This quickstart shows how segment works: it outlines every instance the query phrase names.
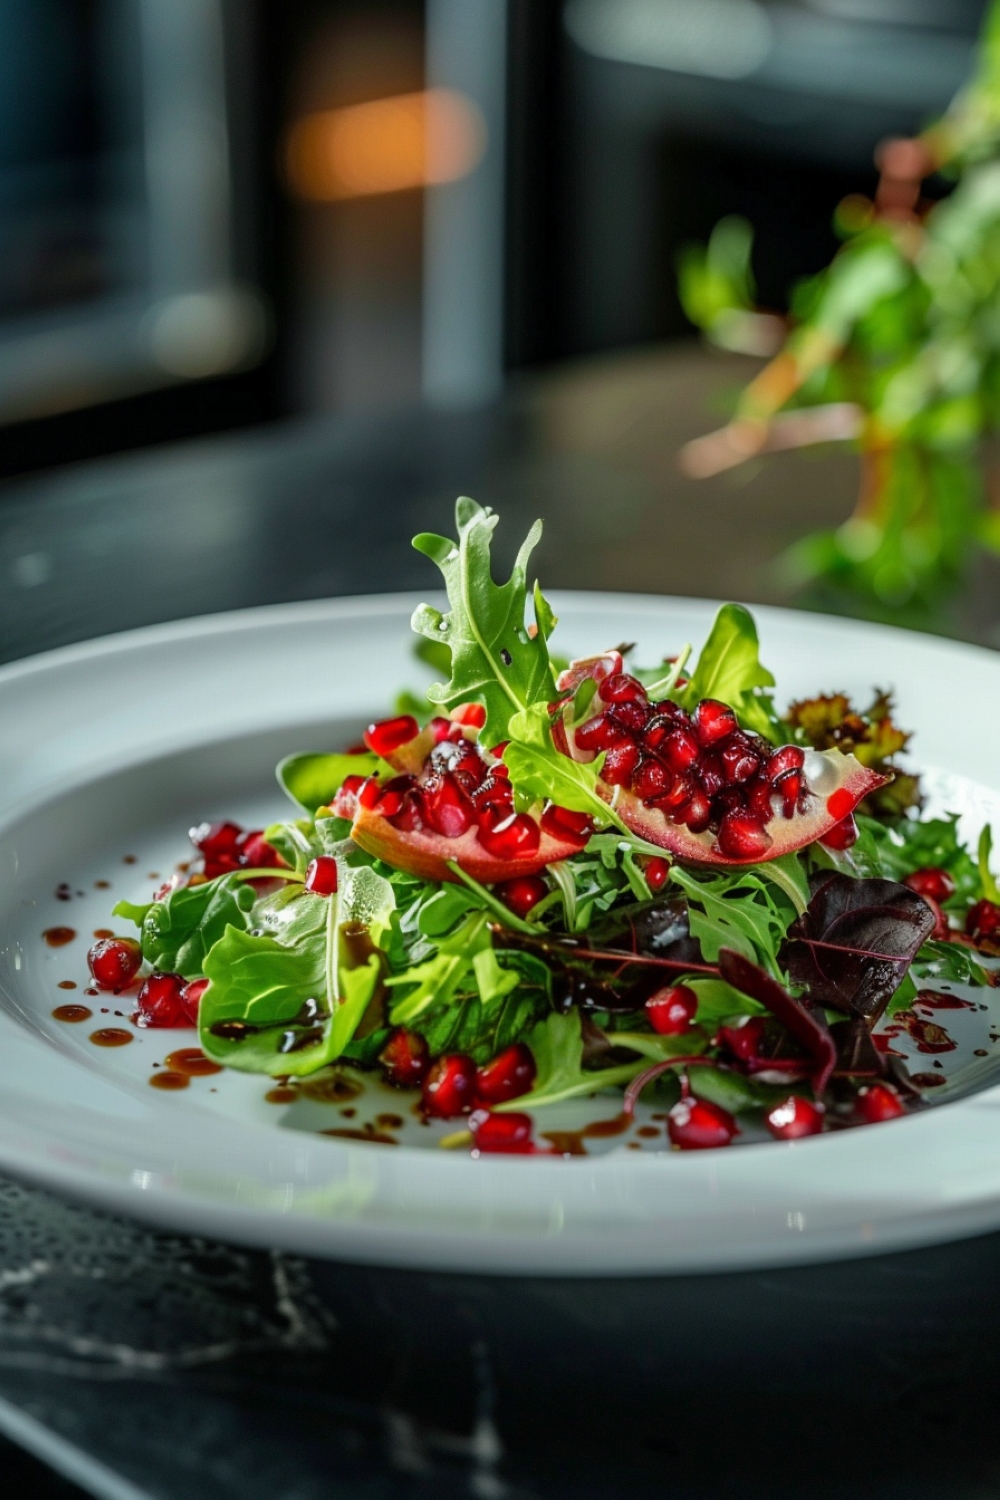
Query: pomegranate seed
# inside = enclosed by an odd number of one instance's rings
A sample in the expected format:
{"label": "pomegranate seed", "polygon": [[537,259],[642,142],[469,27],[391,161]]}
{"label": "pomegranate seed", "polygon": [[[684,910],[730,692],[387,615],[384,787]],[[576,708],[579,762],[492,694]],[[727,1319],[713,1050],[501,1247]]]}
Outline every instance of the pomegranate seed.
{"label": "pomegranate seed", "polygon": [[643,800],[652,800],[669,790],[673,784],[674,778],[662,762],[654,758],[647,758],[641,761],[632,779],[632,790]]}
{"label": "pomegranate seed", "polygon": [[600,713],[588,720],[577,728],[574,735],[577,747],[585,751],[599,751],[608,749],[622,739],[622,729],[605,713]]}
{"label": "pomegranate seed", "polygon": [[804,779],[800,771],[791,770],[780,776],[774,784],[773,791],[779,794],[782,800],[782,816],[790,819],[795,814],[804,786]]}
{"label": "pomegranate seed", "polygon": [[666,859],[657,857],[649,857],[643,865],[643,872],[650,890],[655,893],[665,885],[670,875],[670,864]]}
{"label": "pomegranate seed", "polygon": [[956,888],[954,879],[948,871],[938,867],[924,867],[915,871],[906,877],[903,883],[918,894],[939,904],[949,899],[954,893]]}
{"label": "pomegranate seed", "polygon": [[510,815],[513,809],[513,792],[510,782],[504,778],[495,776],[491,773],[472,794],[472,799],[479,821],[487,820],[498,821]]}
{"label": "pomegranate seed", "polygon": [[365,779],[356,797],[360,806],[368,811],[377,807],[381,796],[382,786],[376,777],[373,776]]}
{"label": "pomegranate seed", "polygon": [[706,795],[710,798],[714,798],[726,785],[726,780],[723,770],[721,760],[718,756],[703,753],[695,768],[696,774]]}
{"label": "pomegranate seed", "polygon": [[668,812],[679,815],[682,809],[686,809],[697,792],[700,795],[700,790],[690,776],[683,776],[678,777],[668,792],[658,799],[658,806]]}
{"label": "pomegranate seed", "polygon": [[494,1114],[486,1110],[477,1110],[470,1116],[469,1125],[476,1151],[485,1154],[534,1154],[535,1149],[532,1142],[533,1121],[529,1115],[521,1113]]}
{"label": "pomegranate seed", "polygon": [[820,1133],[823,1127],[824,1113],[823,1106],[800,1096],[790,1095],[786,1100],[770,1109],[765,1116],[765,1123],[769,1131],[776,1139],[789,1140]]}
{"label": "pomegranate seed", "polygon": [[710,746],[727,737],[738,728],[736,716],[731,708],[717,700],[706,699],[699,702],[695,710],[693,721],[698,740],[702,746]]}
{"label": "pomegranate seed", "polygon": [[194,1026],[198,1025],[200,1003],[203,995],[209,985],[209,981],[205,979],[200,979],[189,982],[181,991],[179,997],[179,1004],[190,1025]]}
{"label": "pomegranate seed", "polygon": [[608,749],[600,777],[609,785],[628,785],[640,761],[640,749],[634,741],[624,740]]}
{"label": "pomegranate seed", "polygon": [[422,1095],[422,1106],[425,1114],[440,1118],[452,1118],[470,1110],[474,1100],[476,1080],[476,1067],[468,1056],[457,1054],[449,1054],[438,1059],[423,1080]]}
{"label": "pomegranate seed", "polygon": [[435,745],[447,740],[452,724],[451,720],[442,716],[435,716],[430,721],[428,727],[432,733]]}
{"label": "pomegranate seed", "polygon": [[414,790],[404,794],[402,806],[399,811],[391,816],[388,820],[394,828],[404,832],[412,832],[421,830],[424,826],[423,819],[421,815],[422,797],[419,791]]}
{"label": "pomegranate seed", "polygon": [[102,990],[117,991],[129,986],[142,962],[142,951],[139,942],[128,938],[107,938],[99,941],[90,948],[87,955],[88,965],[96,985]]}
{"label": "pomegranate seed", "polygon": [[671,734],[674,726],[671,720],[663,715],[657,715],[648,721],[642,733],[642,748],[647,751],[658,751],[667,737]]}
{"label": "pomegranate seed", "polygon": [[421,1035],[398,1026],[390,1034],[379,1056],[379,1060],[383,1066],[386,1081],[397,1087],[417,1087],[421,1085],[430,1067],[430,1058],[427,1043]]}
{"label": "pomegranate seed", "polygon": [[790,771],[801,771],[804,765],[805,753],[801,748],[793,745],[787,745],[777,750],[770,757],[766,766],[766,775],[771,782],[777,781],[781,776]]}
{"label": "pomegranate seed", "polygon": [[496,1105],[521,1096],[530,1091],[536,1076],[536,1065],[530,1049],[523,1043],[514,1043],[476,1071],[476,1097],[488,1105]]}
{"label": "pomegranate seed", "polygon": [[419,726],[413,715],[405,714],[369,725],[364,734],[364,741],[370,751],[383,758],[389,755],[416,737],[419,732]]}
{"label": "pomegranate seed", "polygon": [[154,972],[143,984],[138,994],[136,1022],[141,1027],[180,1027],[189,1024],[185,1005],[181,998],[187,983],[183,976],[175,973]]}
{"label": "pomegranate seed", "polygon": [[766,781],[759,777],[748,784],[744,790],[745,803],[747,810],[765,826],[770,822],[774,814],[772,803],[773,789]]}
{"label": "pomegranate seed", "polygon": [[850,848],[857,840],[859,832],[853,813],[849,815],[833,826],[819,841],[825,846],[835,850],[845,850]]}
{"label": "pomegranate seed", "polygon": [[682,820],[692,833],[700,833],[705,831],[711,822],[712,811],[709,799],[702,791],[695,789],[689,801],[683,814]]}
{"label": "pomegranate seed", "polygon": [[690,1029],[697,1011],[698,1001],[695,992],[683,984],[664,987],[655,992],[645,1003],[645,1010],[655,1032],[660,1035],[678,1035]]}
{"label": "pomegranate seed", "polygon": [[548,894],[548,886],[540,876],[518,876],[502,882],[494,887],[494,894],[516,915],[523,918]]}
{"label": "pomegranate seed", "polygon": [[898,1117],[904,1113],[904,1108],[896,1092],[885,1084],[877,1083],[860,1090],[855,1105],[855,1111],[859,1118],[866,1123],[878,1123]]}
{"label": "pomegranate seed", "polygon": [[930,934],[930,940],[947,941],[951,933],[951,929],[947,918],[941,908],[935,900],[925,895],[921,897],[931,910],[935,918],[934,926]]}
{"label": "pomegranate seed", "polygon": [[616,673],[604,679],[599,685],[598,691],[601,698],[605,703],[614,704],[633,700],[646,701],[646,691],[637,679],[626,673]]}
{"label": "pomegranate seed", "polygon": [[240,857],[239,864],[246,868],[278,868],[285,867],[285,862],[276,849],[267,842],[260,829],[243,834],[239,842]]}
{"label": "pomegranate seed", "polygon": [[487,716],[485,707],[476,701],[457,706],[451,713],[451,721],[466,727],[480,729],[485,725]]}
{"label": "pomegranate seed", "polygon": [[349,775],[344,781],[342,785],[338,790],[331,804],[331,809],[337,816],[347,818],[352,820],[356,814],[358,803],[358,794],[365,781],[363,777],[356,775]]}
{"label": "pomegranate seed", "polygon": [[846,787],[840,787],[827,797],[826,808],[828,815],[839,822],[852,814],[855,804],[855,799]]}
{"label": "pomegranate seed", "polygon": [[701,752],[697,738],[693,731],[684,727],[680,727],[673,730],[663,743],[662,756],[673,771],[680,773],[689,770],[698,759]]}
{"label": "pomegranate seed", "polygon": [[748,1018],[733,1026],[721,1026],[719,1032],[719,1040],[741,1063],[752,1064],[758,1060],[766,1029],[765,1018],[757,1016]]}
{"label": "pomegranate seed", "polygon": [[759,820],[747,812],[732,811],[726,814],[719,827],[718,842],[721,852],[730,858],[749,859],[758,859],[771,847],[773,840]]}
{"label": "pomegranate seed", "polygon": [[735,1120],[726,1110],[708,1101],[691,1098],[680,1099],[669,1112],[667,1124],[668,1135],[673,1145],[682,1150],[715,1148],[728,1146],[736,1134],[740,1133]]}
{"label": "pomegranate seed", "polygon": [[305,879],[305,890],[322,896],[331,896],[338,891],[338,871],[336,859],[330,856],[319,856],[309,864]]}
{"label": "pomegranate seed", "polygon": [[230,822],[222,822],[212,823],[204,822],[190,830],[189,836],[192,843],[207,859],[219,859],[231,856],[235,862],[237,850],[237,842],[242,832],[240,826]]}
{"label": "pomegranate seed", "polygon": [[487,824],[480,824],[478,836],[481,843],[488,853],[497,858],[510,859],[533,856],[537,852],[540,841],[540,827],[528,814],[512,814],[499,823],[491,827]]}
{"label": "pomegranate seed", "polygon": [[409,792],[416,786],[416,778],[408,774],[402,774],[394,777],[382,784],[377,806],[380,813],[389,819],[403,810]]}
{"label": "pomegranate seed", "polygon": [[987,941],[994,943],[1000,941],[1000,905],[984,899],[975,903],[968,912],[965,925],[967,933],[977,942]]}
{"label": "pomegranate seed", "polygon": [[728,782],[738,784],[748,781],[755,776],[760,768],[761,762],[744,737],[739,735],[734,735],[723,745],[720,755],[723,772]]}
{"label": "pomegranate seed", "polygon": [[543,812],[541,820],[541,830],[554,838],[577,843],[582,849],[590,838],[593,828],[590,818],[585,814],[569,810],[550,803]]}
{"label": "pomegranate seed", "polygon": [[644,729],[650,716],[648,704],[632,699],[628,699],[609,706],[608,717],[621,728],[631,733],[638,733]]}
{"label": "pomegranate seed", "polygon": [[458,783],[452,776],[447,775],[439,779],[435,778],[435,785],[424,788],[423,799],[424,816],[433,829],[447,839],[459,838],[472,826],[474,819],[474,809]]}

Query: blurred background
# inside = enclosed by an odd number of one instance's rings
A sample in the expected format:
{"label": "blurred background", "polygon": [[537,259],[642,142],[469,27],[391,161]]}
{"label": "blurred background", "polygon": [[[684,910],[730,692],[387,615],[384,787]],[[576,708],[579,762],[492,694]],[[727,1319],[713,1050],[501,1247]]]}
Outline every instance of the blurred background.
{"label": "blurred background", "polygon": [[[984,0],[0,0],[0,478],[45,474],[77,461],[237,429],[284,432],[290,420],[367,419],[411,408],[463,415],[534,390],[534,419],[571,464],[560,483],[579,486],[580,504],[635,507],[636,486],[653,484],[664,503],[690,491],[700,514],[714,493],[734,517],[753,475],[716,491],[679,479],[674,458],[682,442],[723,420],[755,362],[701,349],[677,293],[677,254],[727,215],[744,215],[756,228],[753,262],[759,305],[784,312],[791,283],[826,266],[838,247],[831,214],[844,195],[875,193],[874,146],[886,137],[911,135],[944,110],[971,67]],[[727,573],[693,560],[683,576],[627,574],[626,585],[772,597],[750,564],[775,552],[768,527],[790,536],[803,490],[819,524],[843,520],[857,490],[844,455],[778,486],[744,537],[748,568]],[[608,480],[607,456],[629,451],[631,476]],[[620,585],[616,570],[568,581]]]}

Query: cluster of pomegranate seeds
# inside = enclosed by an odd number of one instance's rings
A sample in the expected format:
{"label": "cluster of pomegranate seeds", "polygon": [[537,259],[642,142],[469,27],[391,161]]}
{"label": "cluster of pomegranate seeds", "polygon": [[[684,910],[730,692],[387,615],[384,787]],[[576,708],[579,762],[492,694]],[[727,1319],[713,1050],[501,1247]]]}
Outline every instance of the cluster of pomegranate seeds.
{"label": "cluster of pomegranate seeds", "polygon": [[764,856],[773,841],[766,828],[774,816],[794,817],[807,790],[803,772],[805,753],[799,746],[786,745],[776,750],[762,738],[740,728],[732,708],[709,698],[701,701],[691,715],[669,700],[651,703],[641,682],[622,671],[603,680],[596,690],[602,709],[575,731],[576,747],[585,752],[606,752],[601,777],[607,784],[627,788],[648,807],[659,809],[672,823],[685,825],[692,833],[715,832],[720,851],[729,858],[747,859]]}
{"label": "cluster of pomegranate seeds", "polygon": [[141,946],[136,940],[127,938],[106,938],[100,940],[89,949],[87,956],[88,965],[95,983],[99,989],[118,992],[128,987],[137,973],[142,962]]}
{"label": "cluster of pomegranate seeds", "polygon": [[780,1140],[791,1140],[819,1133],[823,1128],[825,1110],[822,1105],[799,1095],[790,1095],[787,1099],[770,1109],[765,1116],[765,1123],[771,1135]]}
{"label": "cluster of pomegranate seeds", "polygon": [[430,1067],[430,1055],[426,1041],[421,1035],[398,1026],[391,1033],[379,1057],[387,1081],[397,1087],[420,1087]]}
{"label": "cluster of pomegranate seeds", "polygon": [[697,994],[685,984],[662,987],[645,1002],[645,1009],[649,1020],[655,1032],[660,1035],[679,1035],[689,1030],[694,1021],[698,1005]]}
{"label": "cluster of pomegranate seeds", "polygon": [[144,982],[138,993],[135,1021],[141,1027],[172,1028],[192,1025],[187,1001],[181,996],[188,987],[187,982],[181,974],[154,972]]}
{"label": "cluster of pomegranate seeds", "polygon": [[[402,773],[382,783],[373,777],[349,788],[346,782],[334,803],[334,812],[352,817],[354,801],[369,810],[375,809],[401,832],[429,832],[453,841],[474,830],[483,849],[494,858],[511,860],[535,855],[544,831],[583,849],[593,828],[588,817],[553,806],[546,808],[540,820],[516,810],[509,775],[501,759],[485,754],[464,730],[480,728],[486,713],[479,704],[467,704],[454,712],[467,717],[433,720],[430,726],[436,741],[418,774]],[[382,755],[390,755],[419,733],[415,719],[405,715],[370,726],[364,738],[371,749]]]}
{"label": "cluster of pomegranate seeds", "polygon": [[241,868],[283,868],[285,863],[281,856],[264,838],[262,830],[244,830],[235,823],[225,821],[214,823],[203,823],[190,830],[190,839],[203,858],[205,877],[213,879]]}

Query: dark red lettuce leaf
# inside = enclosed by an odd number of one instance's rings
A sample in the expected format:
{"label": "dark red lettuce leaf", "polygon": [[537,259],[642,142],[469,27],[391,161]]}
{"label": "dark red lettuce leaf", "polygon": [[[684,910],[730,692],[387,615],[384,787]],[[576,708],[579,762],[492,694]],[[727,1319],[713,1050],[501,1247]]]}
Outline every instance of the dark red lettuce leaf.
{"label": "dark red lettuce leaf", "polygon": [[837,1061],[837,1049],[824,1016],[794,997],[763,970],[739,953],[723,948],[719,955],[719,971],[723,979],[741,993],[749,996],[765,1006],[803,1047],[814,1063],[813,1085],[816,1096],[822,1096]]}
{"label": "dark red lettuce leaf", "polygon": [[925,900],[903,885],[883,879],[859,879],[835,873],[817,884],[806,912],[793,923],[778,956],[794,985],[806,988],[813,1003],[865,1019],[871,1026],[879,1017],[904,978],[915,955],[933,931],[935,917]]}

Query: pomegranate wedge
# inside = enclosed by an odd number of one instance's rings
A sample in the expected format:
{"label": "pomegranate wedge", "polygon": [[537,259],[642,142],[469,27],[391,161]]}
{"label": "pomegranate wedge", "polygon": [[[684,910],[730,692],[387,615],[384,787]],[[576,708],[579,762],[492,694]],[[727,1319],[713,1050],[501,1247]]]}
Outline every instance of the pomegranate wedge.
{"label": "pomegranate wedge", "polygon": [[575,726],[562,719],[562,750],[583,763],[605,755],[597,791],[630,830],[684,862],[705,865],[749,864],[770,860],[828,838],[831,847],[847,848],[856,836],[851,815],[864,797],[890,779],[838,750],[816,751],[795,745],[774,746],[762,736],[742,728],[731,706],[706,697],[688,712],[671,700],[651,702],[640,682],[621,671],[599,678],[588,716]]}
{"label": "pomegranate wedge", "polygon": [[458,879],[448,867],[448,861],[454,861],[468,874],[485,885],[520,877],[535,875],[550,863],[567,858],[581,850],[581,840],[561,839],[539,829],[537,842],[531,852],[503,856],[489,853],[480,841],[477,827],[472,826],[461,836],[449,839],[428,829],[399,830],[377,810],[359,806],[351,830],[351,837],[361,848],[395,868],[431,881],[452,881]]}

